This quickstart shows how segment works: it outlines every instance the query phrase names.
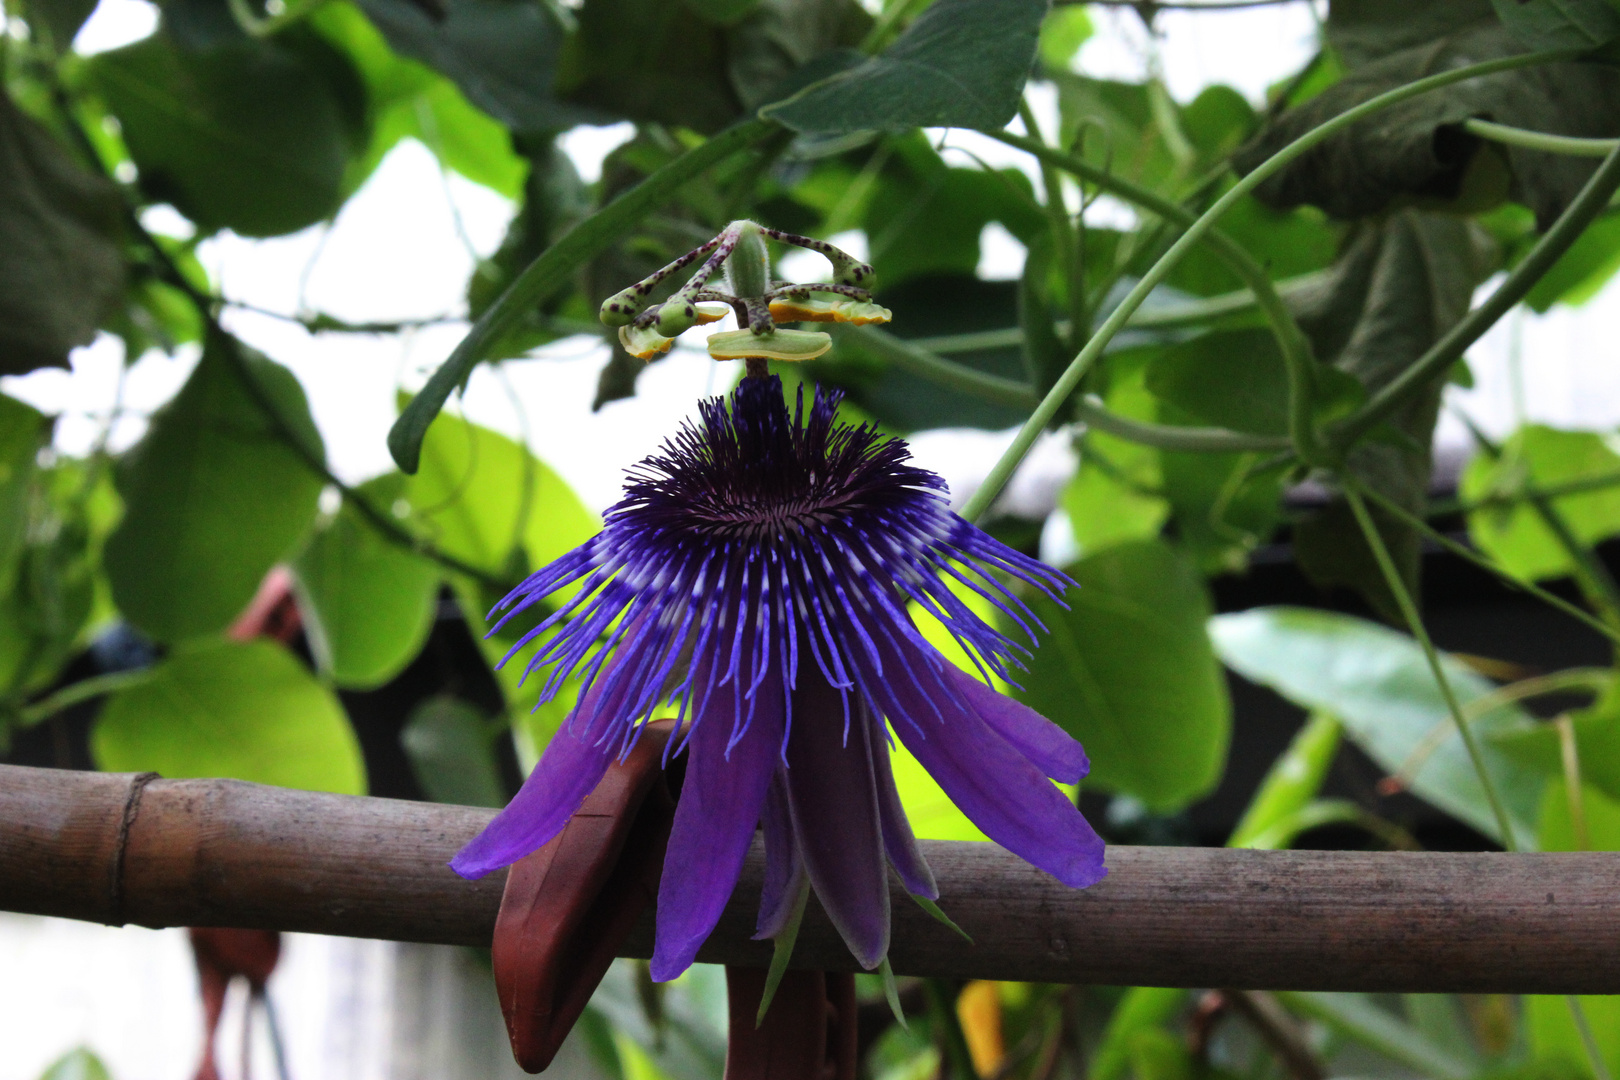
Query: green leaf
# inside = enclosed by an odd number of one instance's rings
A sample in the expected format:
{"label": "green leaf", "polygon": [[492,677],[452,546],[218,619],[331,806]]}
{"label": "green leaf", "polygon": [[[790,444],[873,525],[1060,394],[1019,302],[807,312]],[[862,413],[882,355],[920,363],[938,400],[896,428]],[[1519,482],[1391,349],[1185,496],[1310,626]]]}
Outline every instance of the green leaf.
{"label": "green leaf", "polygon": [[405,0],[360,0],[359,6],[382,33],[395,52],[425,64],[449,78],[468,100],[505,126],[520,132],[569,127],[590,117],[557,101],[553,89],[564,33],[553,5],[515,0],[447,0],[441,5],[442,15],[436,18],[428,7]]}
{"label": "green leaf", "polygon": [[507,800],[493,752],[493,738],[504,729],[470,704],[444,694],[422,701],[412,711],[401,733],[401,742],[413,774],[422,790],[434,801],[449,804],[501,808]]}
{"label": "green leaf", "polygon": [[[1561,135],[1620,136],[1620,117],[1610,105],[1620,93],[1620,72],[1599,64],[1561,62],[1461,82],[1386,109],[1323,142],[1262,184],[1256,193],[1270,204],[1287,207],[1309,202],[1339,219],[1353,220],[1411,204],[1477,212],[1511,198],[1532,208],[1542,228],[1550,225],[1597,166],[1594,161],[1488,144],[1461,131],[1460,126],[1468,118],[1486,116],[1500,123]],[[1243,173],[1306,131],[1377,94],[1442,69],[1520,54],[1524,47],[1483,2],[1413,5],[1380,0],[1332,6],[1326,36],[1350,69],[1341,80],[1308,101],[1275,117],[1234,161]],[[1530,19],[1553,8],[1550,0],[1504,0]],[[1605,0],[1557,0],[1564,9],[1606,7]]]}
{"label": "green leaf", "polygon": [[[1467,313],[1475,287],[1489,274],[1490,265],[1467,221],[1451,216],[1410,210],[1358,226],[1332,271],[1315,286],[1294,296],[1296,309],[1318,359],[1357,379],[1370,396],[1397,378]],[[1415,515],[1423,511],[1431,468],[1430,447],[1446,376],[1443,372],[1397,411],[1380,431],[1353,449],[1347,464],[1356,479]],[[1341,499],[1295,526],[1296,553],[1301,568],[1322,589],[1343,586],[1355,589],[1383,616],[1398,620],[1398,608],[1365,540]],[[1419,538],[1415,529],[1375,507],[1372,516],[1409,590],[1418,595]]]}
{"label": "green leaf", "polygon": [[1187,1000],[1187,991],[1181,989],[1137,987],[1129,989],[1111,1014],[1087,1073],[1087,1080],[1118,1080],[1126,1074],[1130,1066],[1130,1047],[1142,1032],[1160,1029],[1167,1024],[1182,1010]]}
{"label": "green leaf", "polygon": [[413,525],[440,550],[493,573],[510,575],[514,586],[527,569],[513,576],[508,572],[515,557],[528,568],[540,568],[583,542],[599,531],[599,519],[587,510],[564,481],[520,444],[500,434],[453,416],[445,416],[429,433],[423,444],[420,471],[404,484],[404,496],[414,510]]}
{"label": "green leaf", "polygon": [[263,639],[248,641],[206,640],[178,646],[142,684],[110,696],[91,734],[91,749],[98,768],[109,771],[153,771],[172,779],[222,777],[301,789],[359,795],[366,791],[365,771],[358,742],[339,702],[284,647]]}
{"label": "green leaf", "polygon": [[[919,276],[974,275],[981,257],[981,232],[990,221],[1002,223],[1015,236],[1029,244],[1046,233],[1046,224],[1027,177],[1015,168],[996,171],[949,167],[920,133],[890,140],[892,156],[868,199],[861,222],[868,236],[871,263],[876,271],[881,297],[886,300],[894,287]],[[916,329],[913,334],[936,334],[944,331]]]}
{"label": "green leaf", "polygon": [[101,320],[109,315],[122,294],[125,272],[118,238],[121,230],[121,197],[112,183],[81,168],[42,126],[19,110],[7,95],[0,93],[0,208],[0,328],[0,374],[19,374],[44,366],[66,367],[69,349],[90,343]]}
{"label": "green leaf", "polygon": [[1031,605],[1052,634],[1033,654],[1020,699],[1083,742],[1094,765],[1087,784],[1134,796],[1156,812],[1176,810],[1211,790],[1222,776],[1232,717],[1224,681],[1205,630],[1210,601],[1197,571],[1165,544],[1155,539],[1117,546],[1081,560],[1067,571],[1081,586],[1065,594],[1068,612],[1041,597]]}
{"label": "green leaf", "polygon": [[[1146,386],[1155,396],[1203,423],[1256,434],[1284,435],[1288,433],[1288,395],[1286,369],[1272,332],[1264,329],[1239,329],[1203,335],[1164,347],[1147,367]],[[1320,370],[1316,393],[1323,410],[1341,411],[1362,397],[1361,385],[1354,377],[1334,367]]]}
{"label": "green leaf", "polygon": [[85,62],[84,75],[118,120],[145,193],[153,202],[169,202],[207,232],[226,227],[250,237],[290,233],[333,215],[342,201],[348,163],[366,144],[364,87],[348,59],[306,27],[293,27],[269,39],[251,39],[233,27],[221,4],[216,14],[198,14],[200,2],[168,5],[160,32],[137,43],[97,55]]}
{"label": "green leaf", "polygon": [[[1586,784],[1612,799],[1620,799],[1620,700],[1610,689],[1591,706],[1570,713],[1583,778]],[[1528,768],[1534,769],[1552,780],[1564,776],[1561,736],[1553,724],[1540,724],[1533,728],[1507,733],[1493,740],[1495,746]]]}
{"label": "green leaf", "polygon": [[225,337],[215,337],[178,396],[153,417],[150,431],[121,461],[117,481],[129,511],[107,545],[105,561],[117,605],[131,621],[158,640],[170,642],[222,630],[241,612],[272,565],[291,554],[312,522],[323,480],[269,423],[225,352],[238,349],[242,366],[286,421],[307,453],[318,458],[323,451],[301,388],[292,373]]}
{"label": "green leaf", "polygon": [[[370,689],[387,683],[418,655],[430,632],[436,615],[440,574],[436,565],[380,533],[347,500],[334,517],[320,525],[293,564],[311,648],[323,673],[344,688]],[[358,496],[385,514],[392,514],[404,486],[404,477],[396,472],[366,483],[358,489]]]}
{"label": "green leaf", "polygon": [[881,54],[763,109],[762,113],[802,132],[833,134],[870,130],[902,131],[914,127],[962,127],[993,131],[1011,121],[1035,56],[1040,27],[1048,8],[1047,0],[936,0],[892,45]]}
{"label": "green leaf", "polygon": [[[1331,713],[1343,723],[1345,732],[1384,769],[1394,774],[1420,762],[1411,779],[1411,791],[1486,835],[1499,839],[1494,817],[1419,645],[1409,637],[1369,621],[1325,611],[1270,606],[1214,618],[1209,625],[1219,657],[1239,675],[1270,688],[1305,709]],[[1492,745],[1491,740],[1511,732],[1531,730],[1534,722],[1516,706],[1503,706],[1473,721],[1490,775],[1523,849],[1533,847],[1534,825],[1544,786],[1543,776]],[[1489,681],[1447,656],[1442,660],[1449,681],[1463,707],[1493,690]]]}
{"label": "green leaf", "polygon": [[1595,48],[1620,37],[1620,12],[1610,0],[1491,0],[1497,15],[1512,35],[1528,49]]}
{"label": "green leaf", "polygon": [[343,186],[347,193],[357,189],[392,148],[405,138],[415,138],[435,154],[441,164],[512,199],[520,194],[526,171],[525,161],[513,150],[511,133],[502,123],[470,102],[456,84],[424,64],[396,55],[378,29],[352,4],[335,0],[323,4],[309,16],[309,25],[345,53],[364,79],[373,116],[371,140],[365,151],[351,162]]}
{"label": "green leaf", "polygon": [[1282,822],[1301,811],[1317,796],[1340,746],[1341,724],[1329,713],[1317,713],[1312,715],[1268,771],[1227,841],[1229,848],[1257,847],[1254,841],[1275,829]]}
{"label": "green leaf", "polygon": [[1094,26],[1087,9],[1079,4],[1053,7],[1045,17],[1040,29],[1037,53],[1040,63],[1046,68],[1054,71],[1069,70],[1081,47],[1094,34]]}
{"label": "green leaf", "polygon": [[1538,313],[1546,313],[1556,302],[1578,307],[1595,296],[1620,268],[1620,213],[1609,212],[1595,220],[1526,295],[1525,303]]}
{"label": "green leaf", "polygon": [[104,1063],[91,1051],[85,1047],[79,1047],[69,1052],[51,1064],[41,1076],[39,1080],[110,1080],[110,1075]]}
{"label": "green leaf", "polygon": [[[1488,455],[1477,455],[1465,469],[1459,484],[1459,496],[1468,501],[1499,495],[1513,496],[1529,485],[1540,488],[1589,478],[1620,477],[1620,459],[1602,434],[1568,431],[1532,424],[1519,429],[1504,444],[1501,458],[1493,462]],[[1475,545],[1509,572],[1525,580],[1546,579],[1572,573],[1574,567],[1567,553],[1530,504],[1522,499],[1480,508],[1468,514],[1469,534]],[[1589,544],[1620,533],[1620,485],[1549,500],[1579,540]]]}
{"label": "green leaf", "polygon": [[[1159,450],[1093,430],[1086,432],[1080,451],[1080,468],[1061,496],[1060,504],[1068,517],[1074,538],[1082,554],[1089,555],[1116,544],[1157,537],[1170,514],[1170,505],[1162,496],[1163,475]],[[1146,364],[1120,362],[1112,364],[1105,405],[1112,411],[1133,419],[1156,420],[1156,402],[1145,386]]]}

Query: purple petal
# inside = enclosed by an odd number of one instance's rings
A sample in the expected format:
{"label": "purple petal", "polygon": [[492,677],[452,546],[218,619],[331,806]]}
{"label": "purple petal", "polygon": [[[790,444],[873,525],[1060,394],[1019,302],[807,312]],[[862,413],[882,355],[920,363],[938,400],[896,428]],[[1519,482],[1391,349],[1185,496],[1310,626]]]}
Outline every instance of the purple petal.
{"label": "purple petal", "polygon": [[[887,742],[882,721],[868,715],[867,720],[883,839],[888,859],[909,893],[931,900],[938,900],[939,893],[936,881],[918,846],[900,800],[893,777]],[[863,714],[869,711],[863,699],[859,707]]]}
{"label": "purple petal", "polygon": [[788,735],[786,779],[789,798],[806,872],[824,909],[859,962],[868,969],[875,968],[887,953],[889,938],[889,896],[875,781],[864,709],[852,715],[846,744],[839,693],[822,678],[803,678],[793,697],[796,721]]}
{"label": "purple petal", "polygon": [[766,863],[755,940],[774,938],[783,930],[796,905],[805,877],[803,862],[798,851],[785,784],[784,770],[778,767],[771,783],[764,809],[762,822],[765,845]]}
{"label": "purple petal", "polygon": [[947,665],[944,676],[986,723],[1051,779],[1068,784],[1076,783],[1089,773],[1089,761],[1081,744],[1053,722],[1021,703],[994,690],[953,665]]}
{"label": "purple petal", "polygon": [[[868,688],[878,694],[903,742],[952,800],[989,838],[1070,886],[1085,888],[1107,875],[1103,864],[1104,844],[1074,805],[1018,750],[989,725],[975,708],[963,708],[943,683],[929,656],[907,644],[883,643],[885,669],[894,672],[888,680],[866,679]],[[933,710],[911,679],[900,673],[907,666],[948,718],[942,722],[933,719]],[[896,722],[895,712],[911,722]]]}
{"label": "purple petal", "polygon": [[784,707],[780,674],[772,668],[757,691],[754,717],[726,755],[733,727],[735,701],[731,693],[712,693],[695,723],[687,747],[688,763],[677,806],[658,896],[655,950],[650,973],[654,982],[672,980],[689,966],[721,915],[733,891],[765,804],[782,739]]}

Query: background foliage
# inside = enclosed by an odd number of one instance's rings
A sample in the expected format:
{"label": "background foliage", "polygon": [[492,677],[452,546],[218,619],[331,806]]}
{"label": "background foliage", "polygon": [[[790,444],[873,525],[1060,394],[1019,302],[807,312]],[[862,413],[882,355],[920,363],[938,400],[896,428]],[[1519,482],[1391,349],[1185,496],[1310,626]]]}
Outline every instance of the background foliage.
{"label": "background foliage", "polygon": [[[96,766],[364,793],[396,758],[424,798],[498,805],[567,712],[567,699],[535,712],[513,669],[491,670],[516,635],[485,636],[484,614],[512,583],[592,535],[596,517],[525,445],[438,410],[470,371],[593,327],[599,301],[741,215],[814,236],[862,229],[896,330],[851,330],[799,375],[847,390],[848,412],[895,432],[1021,424],[1066,432],[1081,462],[1055,508],[1078,547],[1071,607],[1035,604],[1053,633],[1013,691],[1084,741],[1094,762],[1085,804],[1117,839],[1185,838],[1183,815],[1239,768],[1264,773],[1228,843],[1412,846],[1418,839],[1379,802],[1323,797],[1334,763],[1355,752],[1467,829],[1461,843],[1559,850],[1620,847],[1620,718],[1611,666],[1530,672],[1514,657],[1435,656],[1420,631],[1423,552],[1445,543],[1620,641],[1620,592],[1596,546],[1620,533],[1620,464],[1612,434],[1527,426],[1499,445],[1484,439],[1454,491],[1433,499],[1431,447],[1445,383],[1468,378],[1463,352],[1504,310],[1471,309],[1479,285],[1507,272],[1504,296],[1541,311],[1590,299],[1620,265],[1612,147],[1493,136],[1474,120],[1588,141],[1620,137],[1620,7],[1610,0],[1332,0],[1317,55],[1258,109],[1226,86],[1177,103],[1161,82],[1094,79],[1073,62],[1090,29],[1085,8],[1024,0],[324,0],[165,0],[151,37],[92,57],[71,48],[94,0],[8,0],[0,80],[0,373],[59,366],[99,332],[121,337],[130,363],[153,349],[201,355],[187,383],[127,453],[66,457],[51,450],[52,419],[0,395],[0,746],[98,708],[86,744]],[[871,1077],[1165,1078],[1318,1074],[1573,1077],[1620,1067],[1620,1009],[1609,998],[1587,1002],[1597,1060],[1564,1001],[1308,994],[1194,997],[1182,991],[973,984],[908,988],[912,1027],[883,1026],[862,1060]],[[392,448],[403,468],[352,487],[334,478],[298,379],[220,326],[224,301],[193,253],[209,235],[280,236],[332,218],[402,139],[420,140],[447,168],[518,203],[508,236],[465,287],[473,331],[419,397],[403,396]],[[657,990],[626,963],[605,984],[585,1024],[603,1072],[617,1077],[718,1075],[724,994],[712,971]],[[1231,762],[1233,698],[1221,665],[1310,712],[1275,762]],[[1257,553],[1286,556],[1318,588],[1316,608],[1274,605],[1216,615],[1215,589],[1251,571]],[[445,632],[459,635],[461,658],[373,745],[357,710],[389,691]],[[949,164],[921,128],[1001,130],[1023,112],[1009,141],[1039,160],[1040,190],[1021,171]],[[895,771],[922,835],[973,840],[978,833],[902,752]],[[557,142],[573,126],[620,120],[636,129],[587,186]],[[995,222],[1029,249],[1020,281],[979,280],[980,236]],[[634,394],[642,364],[609,343],[597,406]],[[1419,79],[1488,60],[1498,69],[1399,100],[1379,97]],[[1031,79],[1056,93],[1058,128],[1040,133],[1023,101]],[[148,230],[143,210],[167,204],[197,227],[186,242]],[[1031,548],[1043,525],[990,511],[986,527]],[[1184,251],[1173,242],[1220,199],[1218,229]],[[50,1078],[107,1075],[80,1050],[51,1067]],[[392,332],[314,313],[311,332]],[[1133,208],[1102,226],[1085,212],[1103,195]],[[1370,101],[1377,111],[1329,134],[1321,126]]]}

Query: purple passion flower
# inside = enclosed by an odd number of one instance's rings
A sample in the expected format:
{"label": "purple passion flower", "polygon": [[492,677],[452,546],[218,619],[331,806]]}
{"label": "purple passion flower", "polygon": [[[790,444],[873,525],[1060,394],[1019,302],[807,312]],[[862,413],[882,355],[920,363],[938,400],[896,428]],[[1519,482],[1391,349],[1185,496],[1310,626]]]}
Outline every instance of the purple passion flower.
{"label": "purple passion flower", "polygon": [[629,471],[624,499],[607,513],[602,533],[532,576],[502,601],[503,622],[561,587],[583,582],[569,603],[524,636],[514,651],[550,632],[525,672],[554,664],[540,697],[548,701],[572,672],[584,672],[580,700],[513,801],[450,864],[469,878],[510,864],[547,843],[666,703],[680,702],[669,749],[688,755],[658,896],[652,978],[667,981],[688,968],[731,896],[757,826],[763,828],[767,865],[757,936],[776,937],[790,921],[809,884],[857,959],[869,970],[883,962],[889,945],[889,866],[913,895],[933,901],[939,892],[901,807],[888,759],[891,732],[910,750],[960,809],[989,837],[1071,887],[1086,887],[1104,877],[1103,842],[1052,780],[1075,783],[1089,771],[1083,748],[1056,725],[960,670],[926,641],[906,612],[910,601],[939,618],[984,670],[1003,676],[1022,648],[975,615],[947,585],[953,580],[992,602],[1027,633],[1040,622],[997,578],[1008,574],[1056,598],[1070,579],[993,539],[950,511],[939,476],[911,465],[905,442],[834,422],[839,394],[818,391],[806,417],[802,392],[790,416],[778,377],[746,377],[730,398],[703,402],[700,420]]}

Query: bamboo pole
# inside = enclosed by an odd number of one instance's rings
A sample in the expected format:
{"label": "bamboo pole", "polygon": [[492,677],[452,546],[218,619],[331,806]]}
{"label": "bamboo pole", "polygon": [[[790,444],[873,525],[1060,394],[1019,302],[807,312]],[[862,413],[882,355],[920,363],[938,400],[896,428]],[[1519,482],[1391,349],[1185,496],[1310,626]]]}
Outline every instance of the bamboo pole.
{"label": "bamboo pole", "polygon": [[[1188,848],[1111,848],[1108,879],[1086,891],[1071,890],[991,844],[927,842],[923,848],[939,879],[944,907],[976,941],[969,946],[894,888],[892,965],[899,974],[1054,982],[1197,987],[1441,992],[1620,993],[1620,854],[1506,854],[1275,852]],[[149,926],[218,925],[480,946],[490,941],[505,875],[466,883],[444,864],[492,815],[483,809],[301,792],[222,780],[165,781],[146,774],[94,774],[0,766],[0,910]],[[756,847],[730,905],[699,960],[765,967],[770,945],[751,941],[763,863]],[[854,961],[813,904],[795,952],[795,964],[831,970],[852,970]],[[627,955],[648,956],[652,942],[649,916],[627,943]]]}

